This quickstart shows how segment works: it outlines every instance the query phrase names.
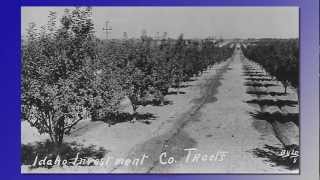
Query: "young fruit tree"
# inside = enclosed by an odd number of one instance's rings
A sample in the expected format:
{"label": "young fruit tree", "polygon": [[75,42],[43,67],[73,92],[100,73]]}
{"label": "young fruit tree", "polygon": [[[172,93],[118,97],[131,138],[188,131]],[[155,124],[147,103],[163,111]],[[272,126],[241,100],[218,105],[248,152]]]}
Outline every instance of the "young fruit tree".
{"label": "young fruit tree", "polygon": [[85,65],[92,61],[93,55],[91,46],[93,25],[91,21],[91,8],[82,9],[77,8],[71,12],[67,9],[61,20],[61,28],[56,28],[56,16],[54,12],[50,13],[48,25],[39,34],[34,25],[30,27],[26,41],[22,48],[22,110],[24,120],[28,121],[33,126],[37,128],[40,133],[45,133],[49,135],[52,142],[58,146],[62,144],[64,135],[70,133],[71,129],[80,121],[86,118],[86,107],[88,107],[88,103],[85,99],[89,99],[87,92],[92,74]]}
{"label": "young fruit tree", "polygon": [[290,85],[295,88],[299,93],[299,43],[298,39],[285,39],[281,40],[275,39],[262,39],[257,42],[256,45],[248,45],[247,48],[242,48],[245,56],[261,65],[270,75],[274,77],[281,82],[284,88],[284,92],[286,95],[288,86]]}

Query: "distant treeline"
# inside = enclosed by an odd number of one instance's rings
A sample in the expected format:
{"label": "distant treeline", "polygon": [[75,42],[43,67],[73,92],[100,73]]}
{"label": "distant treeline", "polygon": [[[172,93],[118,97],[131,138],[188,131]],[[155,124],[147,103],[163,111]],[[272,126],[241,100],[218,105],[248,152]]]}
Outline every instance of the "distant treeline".
{"label": "distant treeline", "polygon": [[[88,116],[92,119],[98,119],[117,113],[120,101],[125,97],[129,98],[135,111],[146,95],[150,92],[157,95],[161,102],[171,86],[180,87],[182,82],[200,74],[210,66],[227,59],[232,55],[233,50],[228,47],[219,47],[216,42],[209,39],[205,40],[185,40],[182,35],[175,40],[169,39],[155,40],[143,34],[140,39],[116,40],[103,41],[96,38],[93,31],[92,12],[91,8],[77,8],[71,11],[66,9],[63,17],[57,21],[56,13],[50,12],[48,25],[43,27],[38,31],[36,25],[31,23],[22,46],[22,111],[23,119],[28,121],[42,133],[49,133],[52,143],[61,144],[63,140],[63,135],[69,133],[74,125]],[[57,25],[60,20],[60,26]]]}
{"label": "distant treeline", "polygon": [[257,41],[253,44],[249,44],[246,48],[242,45],[243,54],[249,59],[254,61],[258,63],[272,76],[276,78],[281,81],[284,87],[284,90],[286,93],[288,85],[290,85],[299,90],[299,43],[298,39],[262,39]]}

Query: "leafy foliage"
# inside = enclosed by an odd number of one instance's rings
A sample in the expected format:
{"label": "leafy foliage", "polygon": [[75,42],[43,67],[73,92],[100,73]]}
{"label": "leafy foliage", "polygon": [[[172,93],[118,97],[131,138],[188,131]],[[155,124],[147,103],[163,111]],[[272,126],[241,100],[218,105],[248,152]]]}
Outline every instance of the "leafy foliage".
{"label": "leafy foliage", "polygon": [[48,25],[38,30],[35,24],[30,24],[26,41],[23,42],[22,51],[22,112],[24,120],[28,121],[42,133],[48,133],[53,143],[62,144],[64,135],[70,133],[73,127],[80,121],[86,118],[90,118],[94,120],[107,117],[115,117],[111,114],[117,114],[121,99],[128,97],[131,101],[135,116],[138,106],[143,102],[146,95],[152,93],[164,104],[164,97],[170,87],[174,86],[179,88],[182,82],[200,74],[209,67],[231,56],[233,50],[228,47],[218,47],[216,43],[210,40],[185,40],[182,35],[177,39],[154,39],[143,33],[140,39],[110,40],[105,41],[95,38],[93,31],[92,12],[91,8],[77,8],[71,11],[66,8],[64,16],[60,20],[61,26],[57,27],[57,18],[54,12],[50,12]]}
{"label": "leafy foliage", "polygon": [[299,45],[297,39],[285,39],[281,40],[271,39],[264,39],[259,41],[252,45],[247,46],[247,48],[243,48],[244,55],[250,59],[258,63],[265,68],[267,72],[271,75],[275,77],[280,81],[281,81],[284,87],[286,93],[286,89],[289,84],[298,89],[299,83]]}
{"label": "leafy foliage", "polygon": [[28,34],[27,42],[23,45],[22,50],[23,75],[22,82],[22,111],[24,119],[29,121],[33,126],[37,127],[40,133],[48,133],[52,141],[58,144],[62,143],[64,134],[69,133],[72,127],[78,122],[86,117],[85,108],[91,105],[89,101],[91,93],[90,90],[93,73],[90,66],[86,66],[94,59],[93,47],[90,44],[92,40],[93,26],[90,18],[91,8],[82,9],[78,8],[70,12],[66,10],[65,14],[61,20],[62,27],[57,30],[56,23],[56,16],[54,12],[50,13],[47,27],[43,27],[40,33],[35,29],[35,25],[31,25]]}

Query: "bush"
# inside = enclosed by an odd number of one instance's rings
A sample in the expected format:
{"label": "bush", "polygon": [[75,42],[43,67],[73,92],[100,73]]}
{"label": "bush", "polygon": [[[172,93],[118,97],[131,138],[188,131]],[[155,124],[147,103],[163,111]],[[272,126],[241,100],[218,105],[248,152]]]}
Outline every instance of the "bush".
{"label": "bush", "polygon": [[263,39],[259,41],[254,45],[248,45],[247,48],[242,47],[245,56],[254,61],[260,64],[270,75],[275,77],[283,84],[284,88],[284,93],[286,93],[288,85],[291,85],[299,90],[299,50],[298,39],[280,39],[282,40],[274,39]]}
{"label": "bush", "polygon": [[92,33],[93,25],[90,18],[91,8],[83,9],[77,8],[70,13],[68,10],[61,20],[62,28],[56,29],[56,17],[55,13],[51,12],[49,18],[48,27],[42,27],[41,33],[37,32],[33,23],[30,27],[28,33],[28,38],[22,48],[22,61],[23,67],[22,76],[22,109],[23,117],[39,130],[40,133],[49,133],[51,141],[59,145],[62,144],[64,134],[68,134],[73,126],[86,117],[85,108],[90,107],[89,94],[91,81],[93,74],[92,68],[87,66],[88,62],[93,60],[92,53],[93,49],[90,45],[92,38]]}
{"label": "bush", "polygon": [[62,144],[64,135],[70,133],[71,129],[80,121],[91,116],[92,121],[107,117],[117,113],[120,102],[125,96],[129,98],[133,107],[133,114],[135,118],[137,108],[148,92],[152,91],[162,104],[166,103],[164,97],[169,88],[175,86],[179,88],[182,82],[188,80],[192,77],[200,74],[210,66],[231,56],[232,49],[225,47],[219,47],[213,42],[209,40],[185,40],[181,34],[177,40],[169,39],[155,40],[145,34],[139,39],[118,40],[102,41],[94,37],[91,16],[91,8],[77,8],[72,11],[65,9],[65,15],[60,19],[61,27],[57,28],[57,18],[54,12],[50,12],[48,25],[41,28],[41,32],[37,31],[35,24],[31,24],[28,33],[27,40],[23,42],[22,51],[22,110],[23,118],[28,121],[42,133],[48,133],[53,143]]}
{"label": "bush", "polygon": [[[33,165],[37,156],[38,161],[46,158],[46,163],[51,159],[52,165],[48,163],[40,167],[52,168],[58,155],[61,161],[66,160],[69,162],[66,166],[72,166],[75,158],[76,158],[78,153],[78,159],[84,159],[89,160],[89,158],[94,159],[102,159],[107,152],[104,148],[98,148],[92,145],[87,147],[82,145],[80,145],[74,142],[70,143],[62,143],[58,149],[55,144],[49,141],[44,142],[37,142],[36,144],[32,144],[22,145],[22,161],[21,161],[23,165],[30,165],[30,168],[36,168],[40,166],[37,164]],[[86,165],[90,166],[94,165],[92,161],[90,164],[84,164],[77,162],[82,166]],[[60,162],[60,166],[63,164]]]}

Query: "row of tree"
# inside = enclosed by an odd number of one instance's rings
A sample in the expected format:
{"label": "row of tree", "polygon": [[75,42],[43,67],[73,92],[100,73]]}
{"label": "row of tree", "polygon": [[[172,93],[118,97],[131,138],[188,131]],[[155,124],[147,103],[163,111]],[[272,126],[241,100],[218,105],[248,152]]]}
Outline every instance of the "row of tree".
{"label": "row of tree", "polygon": [[232,49],[225,47],[218,47],[216,43],[210,40],[185,40],[182,35],[176,40],[171,39],[155,40],[145,35],[139,39],[117,40],[103,41],[96,38],[94,32],[91,8],[77,8],[71,11],[66,9],[58,27],[58,20],[55,12],[50,12],[48,24],[38,29],[34,24],[30,24],[27,35],[22,44],[22,111],[23,119],[28,121],[42,133],[49,134],[51,141],[59,145],[63,142],[64,135],[69,133],[74,125],[86,118],[97,119],[117,114],[121,100],[125,97],[129,98],[135,111],[146,95],[152,93],[163,103],[165,95],[171,87],[180,87],[182,82],[200,74],[210,66],[231,56]]}
{"label": "row of tree", "polygon": [[249,44],[246,48],[243,45],[242,47],[245,56],[261,65],[269,74],[279,80],[283,84],[284,88],[284,92],[287,93],[287,87],[290,85],[299,90],[299,44],[298,39],[261,39],[253,44]]}

